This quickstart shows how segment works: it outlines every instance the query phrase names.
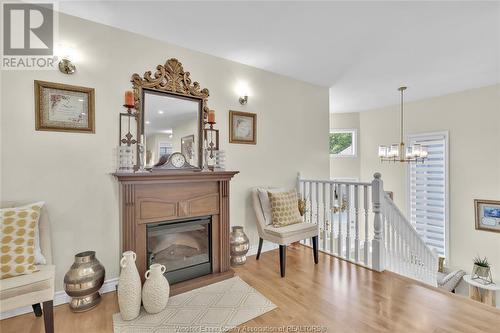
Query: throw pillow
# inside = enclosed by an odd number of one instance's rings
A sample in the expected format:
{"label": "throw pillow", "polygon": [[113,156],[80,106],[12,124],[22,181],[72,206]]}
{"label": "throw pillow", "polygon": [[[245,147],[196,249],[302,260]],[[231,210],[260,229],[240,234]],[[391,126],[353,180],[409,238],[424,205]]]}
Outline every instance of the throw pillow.
{"label": "throw pillow", "polygon": [[[39,223],[37,223],[35,229],[35,239],[34,243],[35,266],[36,264],[45,265],[46,263],[46,259],[43,255],[41,251],[40,240],[40,236]],[[38,206],[41,210],[45,203],[43,201],[39,202],[38,202],[27,205],[20,206],[15,208],[30,208],[34,206]]]}
{"label": "throw pillow", "polygon": [[34,205],[28,208],[14,208],[0,209],[0,239],[1,243],[0,252],[0,261],[1,265],[0,272],[0,279],[7,278],[24,274],[29,274],[37,270],[34,264],[35,260],[35,229],[38,223],[40,214],[41,206]]}
{"label": "throw pillow", "polygon": [[269,191],[268,194],[271,206],[272,216],[272,225],[277,228],[289,225],[303,222],[302,218],[299,212],[297,203],[298,201],[297,194],[295,190],[290,190],[292,191],[274,193]]}
{"label": "throw pillow", "polygon": [[258,194],[266,226],[267,225],[272,225],[272,214],[270,202],[268,192],[277,193],[284,192],[288,191],[282,188],[258,188]]}

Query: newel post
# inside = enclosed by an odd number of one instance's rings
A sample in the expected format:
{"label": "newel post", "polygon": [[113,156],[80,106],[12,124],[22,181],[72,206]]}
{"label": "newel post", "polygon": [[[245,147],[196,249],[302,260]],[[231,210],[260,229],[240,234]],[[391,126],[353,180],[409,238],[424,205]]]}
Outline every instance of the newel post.
{"label": "newel post", "polygon": [[374,237],[372,241],[372,268],[377,271],[381,271],[385,270],[384,261],[384,257],[383,222],[381,214],[381,203],[383,196],[383,183],[380,173],[375,173],[374,178],[372,182],[372,207],[374,215]]}

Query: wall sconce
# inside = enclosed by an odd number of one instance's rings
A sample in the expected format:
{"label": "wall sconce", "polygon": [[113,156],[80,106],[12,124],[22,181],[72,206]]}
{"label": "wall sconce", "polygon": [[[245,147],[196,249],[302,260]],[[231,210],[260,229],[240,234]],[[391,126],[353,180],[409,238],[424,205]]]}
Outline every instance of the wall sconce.
{"label": "wall sconce", "polygon": [[72,74],[76,71],[76,67],[69,59],[65,58],[63,58],[59,63],[58,65],[61,72],[65,74]]}
{"label": "wall sconce", "polygon": [[235,90],[239,97],[239,102],[242,106],[243,105],[247,104],[248,100],[249,91],[248,84],[245,82],[242,81],[238,82]]}
{"label": "wall sconce", "polygon": [[73,47],[66,45],[61,45],[61,44],[57,46],[56,55],[61,59],[58,64],[59,69],[61,73],[68,74],[72,74],[76,72],[76,65],[72,62],[78,61],[79,57],[78,53],[76,51]]}
{"label": "wall sconce", "polygon": [[239,98],[239,102],[242,106],[243,105],[247,104],[248,100],[248,96],[246,95]]}

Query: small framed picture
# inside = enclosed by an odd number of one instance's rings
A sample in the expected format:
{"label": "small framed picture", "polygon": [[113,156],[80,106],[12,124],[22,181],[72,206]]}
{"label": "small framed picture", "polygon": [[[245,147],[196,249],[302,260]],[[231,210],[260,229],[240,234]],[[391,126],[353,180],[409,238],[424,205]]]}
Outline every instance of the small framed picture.
{"label": "small framed picture", "polygon": [[250,144],[256,144],[256,139],[257,115],[253,113],[234,111],[230,111],[229,116],[229,135],[229,143]]}
{"label": "small framed picture", "polygon": [[482,230],[496,232],[500,233],[500,201],[490,200],[486,200],[474,199],[475,211],[475,230]]}
{"label": "small framed picture", "polygon": [[93,88],[89,88],[49,82],[35,80],[34,83],[36,130],[49,131],[82,132],[80,133],[95,133],[95,125],[94,106],[95,100]]}
{"label": "small framed picture", "polygon": [[189,135],[181,138],[181,152],[189,163],[191,164],[193,163],[194,153],[194,139],[195,139],[194,135]]}

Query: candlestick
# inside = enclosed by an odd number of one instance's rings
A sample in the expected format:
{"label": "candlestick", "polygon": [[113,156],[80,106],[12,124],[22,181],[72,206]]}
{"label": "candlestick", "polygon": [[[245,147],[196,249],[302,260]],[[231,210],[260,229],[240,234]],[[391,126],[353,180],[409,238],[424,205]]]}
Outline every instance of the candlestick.
{"label": "candlestick", "polygon": [[123,103],[127,106],[132,106],[136,103],[134,103],[134,98],[133,91],[126,91],[125,94],[125,103]]}

